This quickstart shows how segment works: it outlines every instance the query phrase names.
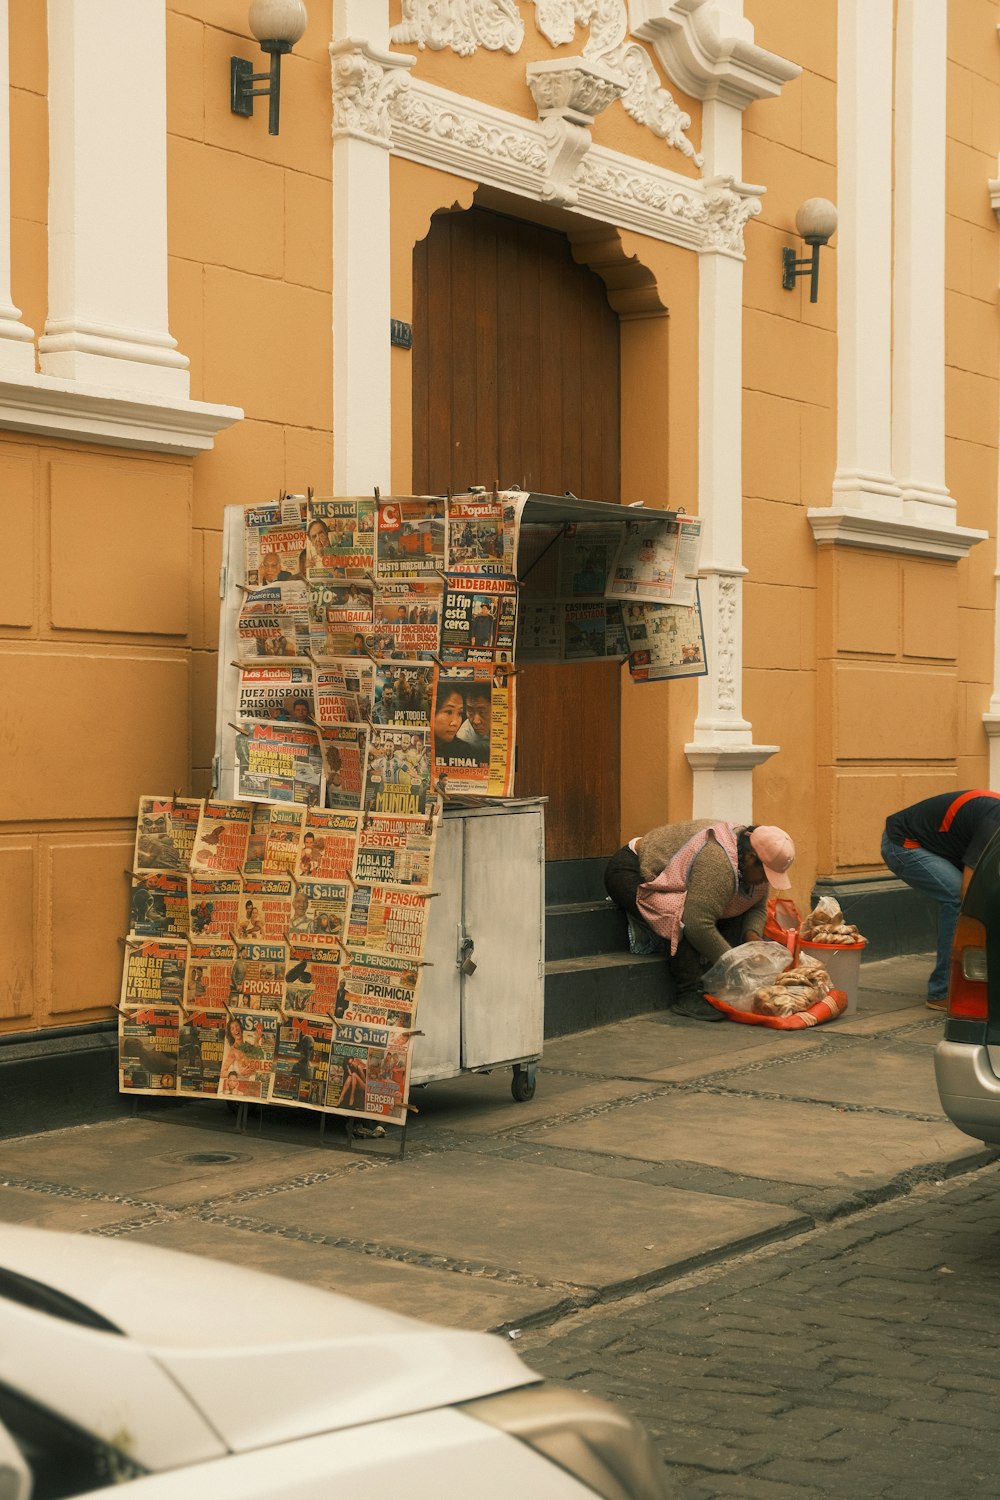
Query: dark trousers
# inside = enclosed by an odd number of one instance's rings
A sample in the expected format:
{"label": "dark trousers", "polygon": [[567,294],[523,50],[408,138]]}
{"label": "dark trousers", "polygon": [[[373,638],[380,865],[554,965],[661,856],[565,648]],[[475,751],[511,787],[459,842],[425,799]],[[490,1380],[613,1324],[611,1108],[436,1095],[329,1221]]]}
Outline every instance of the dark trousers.
{"label": "dark trousers", "polygon": [[[640,921],[646,921],[637,905],[637,891],[643,880],[638,856],[626,845],[611,857],[605,870],[604,881],[607,893],[617,905]],[[678,997],[685,992],[703,994],[702,976],[708,964],[683,934],[675,953],[668,958],[668,966]],[[728,944],[735,945],[742,942],[742,916],[718,921],[717,927]]]}

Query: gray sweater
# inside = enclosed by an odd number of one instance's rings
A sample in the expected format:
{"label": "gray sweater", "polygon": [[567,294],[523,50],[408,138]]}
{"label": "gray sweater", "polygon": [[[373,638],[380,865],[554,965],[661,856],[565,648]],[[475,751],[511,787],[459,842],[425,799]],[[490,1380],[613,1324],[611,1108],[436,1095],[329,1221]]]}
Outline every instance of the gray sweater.
{"label": "gray sweater", "polygon": [[[698,853],[690,866],[683,914],[684,936],[704,959],[714,962],[732,946],[722,937],[717,924],[736,891],[732,866],[724,850],[712,838]],[[653,880],[695,833],[723,820],[717,819],[702,819],[654,828],[642,838],[638,847],[640,870],[644,881]],[[741,933],[744,940],[762,935],[766,915],[767,891],[766,886],[760,898],[741,918]]]}

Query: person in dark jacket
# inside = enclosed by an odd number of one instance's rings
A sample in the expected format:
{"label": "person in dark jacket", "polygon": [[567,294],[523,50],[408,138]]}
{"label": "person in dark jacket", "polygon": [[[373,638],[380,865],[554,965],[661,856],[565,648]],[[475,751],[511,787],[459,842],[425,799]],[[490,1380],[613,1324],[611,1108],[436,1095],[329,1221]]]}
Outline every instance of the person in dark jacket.
{"label": "person in dark jacket", "polygon": [[938,904],[936,962],[929,979],[926,1003],[931,1010],[946,1011],[951,949],[962,897],[974,868],[992,834],[1000,827],[1000,793],[986,790],[949,791],[921,800],[887,817],[881,845],[882,859],[891,871],[912,888],[932,898]]}

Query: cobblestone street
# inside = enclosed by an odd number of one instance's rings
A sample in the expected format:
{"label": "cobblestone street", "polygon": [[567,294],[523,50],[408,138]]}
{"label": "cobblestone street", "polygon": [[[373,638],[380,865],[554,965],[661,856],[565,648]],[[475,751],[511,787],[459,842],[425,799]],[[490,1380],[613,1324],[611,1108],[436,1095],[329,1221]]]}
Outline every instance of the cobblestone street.
{"label": "cobblestone street", "polygon": [[668,1290],[587,1311],[546,1330],[525,1331],[517,1343],[521,1353],[539,1371],[622,1402],[643,1420],[668,1466],[671,1493],[680,1500],[736,1495],[762,1500],[808,1500],[812,1497],[884,1497],[888,1500],[1000,1495],[995,1426],[1000,1395],[1000,1168],[988,1165],[957,1185],[926,1183],[908,1196],[799,1239],[689,1277]]}

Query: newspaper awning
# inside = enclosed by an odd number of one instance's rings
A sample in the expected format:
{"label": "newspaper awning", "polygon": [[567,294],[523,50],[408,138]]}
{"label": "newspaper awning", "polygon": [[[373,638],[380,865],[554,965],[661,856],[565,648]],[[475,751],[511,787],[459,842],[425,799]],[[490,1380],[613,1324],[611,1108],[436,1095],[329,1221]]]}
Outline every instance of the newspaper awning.
{"label": "newspaper awning", "polygon": [[522,524],[552,526],[575,523],[616,521],[623,523],[643,515],[656,520],[676,519],[678,512],[669,510],[650,509],[642,505],[629,506],[578,497],[568,492],[560,496],[530,492],[527,497],[521,519]]}

